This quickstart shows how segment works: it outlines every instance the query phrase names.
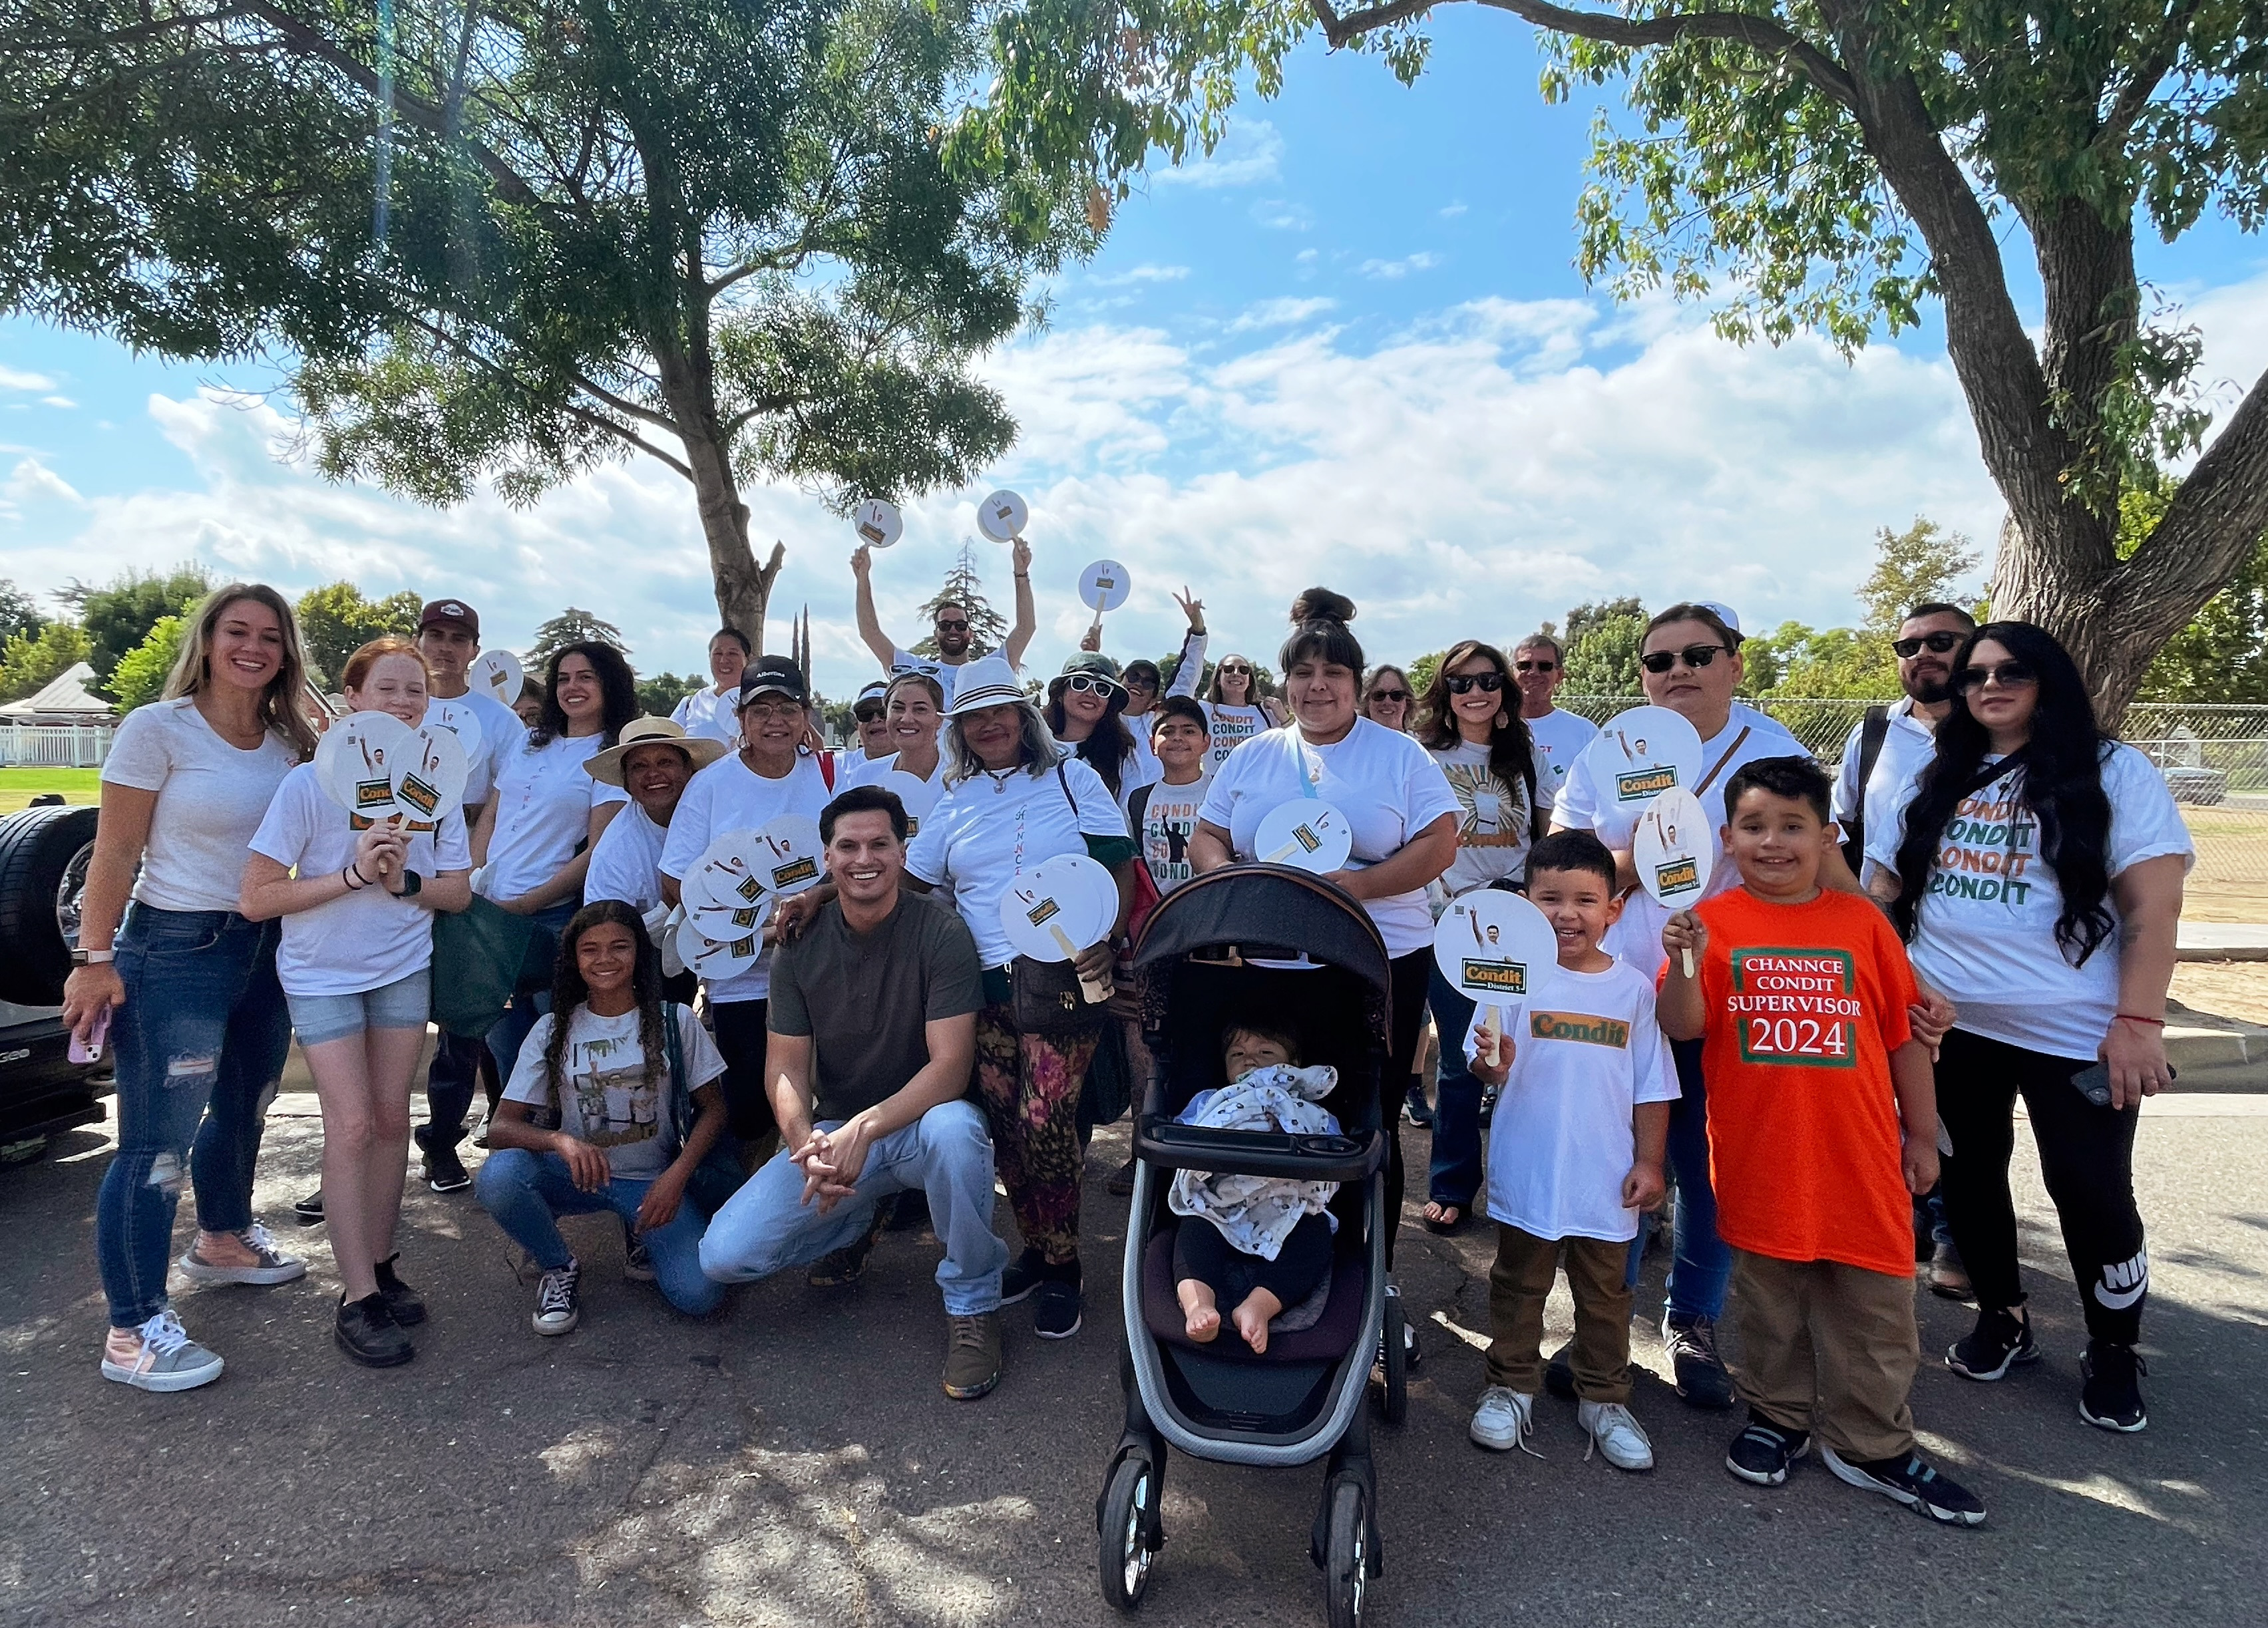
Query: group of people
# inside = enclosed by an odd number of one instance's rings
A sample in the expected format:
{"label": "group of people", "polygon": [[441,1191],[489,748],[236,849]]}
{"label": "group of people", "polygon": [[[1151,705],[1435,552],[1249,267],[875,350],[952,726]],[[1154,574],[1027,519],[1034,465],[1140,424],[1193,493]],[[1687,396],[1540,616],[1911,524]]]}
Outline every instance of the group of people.
{"label": "group of people", "polygon": [[[665,719],[643,717],[622,655],[602,642],[568,645],[539,678],[532,722],[468,688],[480,618],[459,599],[426,605],[416,636],[367,644],[342,674],[345,707],[459,729],[472,766],[461,810],[372,824],[326,802],[310,762],[317,731],[291,609],[264,585],[223,587],[194,615],[164,700],[128,715],[110,753],[66,1021],[114,1048],[120,1147],[101,1187],[97,1246],[110,1316],[101,1373],[146,1390],[202,1385],[224,1363],[184,1331],[166,1287],[176,1199],[193,1191],[199,1226],[179,1266],[192,1282],[276,1285],[306,1273],[250,1210],[262,1117],[296,1031],[323,1109],[322,1218],[340,1276],[337,1345],[373,1367],[409,1360],[425,1304],[396,1268],[413,1079],[438,996],[494,979],[501,1011],[484,1034],[441,1031],[415,1143],[437,1191],[468,1186],[537,1269],[536,1332],[575,1327],[582,1269],[558,1218],[609,1210],[621,1219],[626,1267],[688,1316],[711,1312],[730,1285],[806,1267],[815,1283],[853,1280],[895,1199],[924,1204],[941,1250],[948,1395],[983,1397],[1001,1376],[1001,1308],[1029,1300],[1038,1337],[1067,1339],[1082,1327],[1081,1199],[1089,1078],[1106,1052],[1138,1082],[1153,1065],[1129,1008],[1057,998],[1070,978],[1109,982],[1150,907],[1198,873],[1253,861],[1260,821],[1300,797],[1329,803],[1351,828],[1351,857],[1329,877],[1369,915],[1391,963],[1382,1114],[1431,1121],[1424,1224],[1450,1233],[1484,1210],[1498,1228],[1486,1385],[1470,1433],[1485,1448],[1525,1446],[1542,1389],[1565,1390],[1609,1463],[1645,1469],[1652,1449],[1630,1409],[1629,1319],[1642,1216],[1675,1193],[1662,1338],[1682,1398],[1749,1412],[1727,1461],[1736,1476],[1776,1484],[1815,1435],[1834,1473],[1950,1522],[1981,1520],[1982,1505],[1913,1452],[1915,1214],[1939,1292],[1974,1296],[1977,1324],[1945,1359],[1957,1375],[1993,1382],[2040,1355],[2025,1309],[2007,1167],[2021,1093],[2087,1313],[2080,1412],[2108,1430],[2144,1427],[2138,1338],[2148,1264],[2130,1173],[2139,1100],[2169,1080],[2161,1035],[2189,838],[2161,778],[2142,755],[2104,737],[2071,658],[2041,629],[1918,605],[1895,642],[1905,700],[1868,715],[1832,781],[1779,723],[1740,700],[1742,632],[1725,606],[1680,603],[1652,618],[1640,651],[1646,700],[1684,715],[1703,744],[1700,796],[1721,844],[1705,900],[1673,915],[1634,885],[1635,802],[1584,752],[1594,727],[1554,704],[1565,664],[1556,640],[1454,643],[1418,691],[1402,668],[1368,664],[1348,599],[1318,587],[1293,602],[1276,698],[1244,656],[1208,663],[1203,602],[1180,595],[1189,629],[1174,673],[1082,649],[1034,696],[1019,671],[1036,621],[1020,543],[1015,626],[1000,652],[976,651],[967,605],[939,604],[925,657],[880,630],[864,549],[853,559],[860,631],[885,671],[857,698],[855,743],[827,748],[805,673],[727,628],[710,642],[711,682]],[[715,840],[791,815],[818,825],[824,879],[777,906],[752,965],[706,979],[666,974],[658,933]],[[1501,1030],[1433,969],[1433,921],[1450,898],[1487,887],[1524,891],[1556,929],[1559,979]],[[1112,930],[1066,968],[1020,957],[1000,924],[1003,893],[1042,862],[1068,854],[1098,861],[1118,884]],[[1212,1328],[1264,1282],[1198,1236],[1176,1253],[1210,1288],[1183,1304]],[[1543,1303],[1563,1254],[1578,1314],[1571,1349],[1542,1358]],[[476,1183],[459,1155],[482,1079],[493,1093]],[[1258,1019],[1227,1039],[1289,1067],[1291,1042]],[[1406,1181],[1398,1135],[1387,1165],[1388,1265]],[[1728,1373],[1714,1334],[1732,1297],[1744,1360]],[[1442,1055],[1432,1103],[1418,1083],[1428,1012]],[[997,1179],[1021,1242],[1013,1256],[993,1223]]]}

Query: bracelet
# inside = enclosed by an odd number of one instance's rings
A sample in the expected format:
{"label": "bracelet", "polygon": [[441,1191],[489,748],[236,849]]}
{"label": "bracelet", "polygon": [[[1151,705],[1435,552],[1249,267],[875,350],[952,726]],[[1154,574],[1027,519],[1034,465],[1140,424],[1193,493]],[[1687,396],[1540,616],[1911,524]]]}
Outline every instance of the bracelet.
{"label": "bracelet", "polygon": [[2153,1018],[2128,1013],[2117,1013],[2114,1021],[2124,1021],[2162,1029],[2166,1027],[2166,1022],[2161,1018]]}
{"label": "bracelet", "polygon": [[356,865],[351,864],[342,870],[341,876],[349,891],[362,891],[372,885],[372,879],[363,876]]}

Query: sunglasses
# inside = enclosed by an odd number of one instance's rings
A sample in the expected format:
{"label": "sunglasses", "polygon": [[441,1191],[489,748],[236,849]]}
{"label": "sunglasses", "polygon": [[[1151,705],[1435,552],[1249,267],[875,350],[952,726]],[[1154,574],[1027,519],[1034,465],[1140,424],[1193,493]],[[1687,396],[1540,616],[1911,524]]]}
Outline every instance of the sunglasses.
{"label": "sunglasses", "polygon": [[1540,661],[1514,661],[1515,670],[1520,672],[1550,672],[1557,671],[1558,664],[1556,661],[1543,660]]}
{"label": "sunglasses", "polygon": [[1662,651],[1647,654],[1641,657],[1641,664],[1646,671],[1659,675],[1670,671],[1674,664],[1681,658],[1689,668],[1698,670],[1711,665],[1719,653],[1729,653],[1728,647],[1712,643],[1690,646],[1680,651]]}
{"label": "sunglasses", "polygon": [[1064,689],[1083,693],[1091,693],[1107,699],[1122,693],[1122,687],[1108,679],[1085,673],[1079,673],[1071,676],[1063,681]]}
{"label": "sunglasses", "polygon": [[854,710],[854,719],[861,724],[880,722],[885,718],[885,710],[878,706],[862,709]]}
{"label": "sunglasses", "polygon": [[967,620],[940,619],[934,623],[935,629],[939,632],[950,631],[965,633],[970,630],[970,624]]}
{"label": "sunglasses", "polygon": [[2005,690],[2035,686],[2038,681],[2037,670],[2029,664],[2016,659],[1989,666],[1969,666],[1954,676],[1953,686],[1956,692],[1964,693],[1993,684]]}
{"label": "sunglasses", "polygon": [[1125,686],[1129,690],[1147,693],[1155,693],[1159,687],[1159,681],[1145,676],[1137,675],[1126,678]]}
{"label": "sunglasses", "polygon": [[1491,671],[1479,674],[1445,676],[1442,682],[1451,694],[1462,695],[1477,689],[1485,693],[1495,693],[1501,689],[1505,679],[1500,673]]}
{"label": "sunglasses", "polygon": [[1399,689],[1381,689],[1372,692],[1369,700],[1373,702],[1406,703],[1412,699],[1410,691]]}
{"label": "sunglasses", "polygon": [[1962,642],[1966,634],[1945,630],[1939,630],[1919,637],[1903,638],[1894,641],[1891,647],[1895,654],[1901,659],[1911,659],[1925,648],[1935,654],[1948,653]]}
{"label": "sunglasses", "polygon": [[1235,675],[1250,676],[1253,671],[1250,667],[1238,664],[1221,665],[1217,671],[1222,676]]}

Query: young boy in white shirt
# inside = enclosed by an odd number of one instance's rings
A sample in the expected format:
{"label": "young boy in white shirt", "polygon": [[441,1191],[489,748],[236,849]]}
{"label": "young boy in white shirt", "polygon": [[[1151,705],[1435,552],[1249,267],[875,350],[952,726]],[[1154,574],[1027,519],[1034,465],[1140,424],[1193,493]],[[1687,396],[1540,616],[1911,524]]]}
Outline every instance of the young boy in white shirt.
{"label": "young boy in white shirt", "polygon": [[1652,980],[1599,947],[1600,938],[1620,914],[1612,854],[1589,832],[1556,832],[1535,843],[1527,862],[1528,895],[1557,932],[1558,974],[1513,1013],[1513,1032],[1498,1034],[1479,1008],[1465,1042],[1479,1082],[1503,1087],[1491,1131],[1485,1202],[1498,1235],[1489,1294],[1492,1342],[1486,1354],[1487,1383],[1469,1431],[1473,1441],[1496,1451],[1525,1447],[1545,1370],[1541,1351],[1544,1309],[1563,1249],[1575,1312],[1575,1339],[1568,1353],[1579,1402],[1579,1422],[1608,1462],[1627,1471],[1653,1468],[1652,1444],[1630,1412],[1628,1258],[1641,1213],[1661,1201],[1669,1104],[1680,1093],[1669,1049],[1656,1023]]}

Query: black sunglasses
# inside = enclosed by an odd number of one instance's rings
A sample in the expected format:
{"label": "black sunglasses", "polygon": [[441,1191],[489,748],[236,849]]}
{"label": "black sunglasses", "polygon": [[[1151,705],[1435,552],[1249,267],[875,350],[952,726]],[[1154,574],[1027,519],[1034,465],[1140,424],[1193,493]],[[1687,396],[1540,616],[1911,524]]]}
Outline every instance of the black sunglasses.
{"label": "black sunglasses", "polygon": [[970,628],[970,623],[966,620],[939,619],[933,623],[937,631],[968,632]]}
{"label": "black sunglasses", "polygon": [[1900,659],[1910,659],[1926,648],[1933,653],[1946,654],[1957,647],[1967,635],[1963,634],[1945,630],[1939,630],[1922,636],[1897,639],[1891,643],[1894,652]]}
{"label": "black sunglasses", "polygon": [[1551,660],[1523,660],[1514,662],[1515,670],[1521,672],[1550,672],[1557,671],[1558,664]]}
{"label": "black sunglasses", "polygon": [[1122,693],[1122,686],[1107,678],[1082,672],[1072,675],[1062,681],[1064,689],[1098,694],[1107,699]]}
{"label": "black sunglasses", "polygon": [[1463,675],[1446,675],[1442,681],[1450,693],[1459,695],[1467,694],[1476,688],[1486,694],[1499,692],[1505,680],[1500,673],[1491,671],[1479,674]]}
{"label": "black sunglasses", "polygon": [[1727,646],[1712,643],[1685,647],[1682,651],[1661,651],[1646,654],[1641,657],[1641,664],[1646,671],[1659,675],[1668,672],[1681,657],[1688,668],[1699,669],[1711,665],[1719,653],[1730,653]]}
{"label": "black sunglasses", "polygon": [[1224,664],[1216,671],[1222,675],[1239,675],[1250,676],[1253,670],[1248,666],[1234,664]]}
{"label": "black sunglasses", "polygon": [[2002,689],[2029,688],[2038,683],[2038,672],[2031,664],[2019,660],[2010,660],[1991,666],[1968,666],[1954,676],[1953,687],[1962,694],[1994,682]]}
{"label": "black sunglasses", "polygon": [[1410,692],[1403,689],[1380,689],[1372,692],[1369,698],[1373,702],[1408,702],[1412,699]]}

